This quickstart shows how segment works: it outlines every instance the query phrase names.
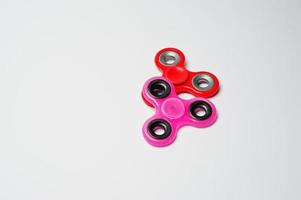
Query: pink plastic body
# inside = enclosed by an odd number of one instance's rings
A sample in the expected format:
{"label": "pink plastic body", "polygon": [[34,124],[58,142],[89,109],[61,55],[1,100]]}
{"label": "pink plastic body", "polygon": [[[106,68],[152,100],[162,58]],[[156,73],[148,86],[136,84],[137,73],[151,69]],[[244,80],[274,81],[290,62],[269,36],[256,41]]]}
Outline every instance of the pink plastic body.
{"label": "pink plastic body", "polygon": [[[155,114],[144,123],[143,128],[143,135],[147,142],[152,145],[158,147],[162,147],[172,144],[176,138],[177,133],[180,128],[184,126],[191,126],[199,128],[207,127],[211,125],[216,121],[217,117],[217,112],[215,107],[213,103],[208,100],[204,98],[199,97],[187,100],[182,99],[177,96],[175,89],[172,83],[167,79],[163,77],[153,77],[145,82],[142,93],[143,97],[155,108]],[[162,139],[157,139],[153,137],[149,134],[148,127],[149,123],[156,119],[162,119],[167,121],[171,126],[171,131],[170,135],[166,138]],[[210,117],[204,120],[196,120],[191,114],[189,110],[190,105],[197,100],[201,100],[204,101],[210,105],[212,109],[212,112]],[[157,79],[162,80],[168,82],[171,88],[170,94],[166,97],[161,99],[156,98],[151,95],[148,90],[148,86],[152,81]]]}

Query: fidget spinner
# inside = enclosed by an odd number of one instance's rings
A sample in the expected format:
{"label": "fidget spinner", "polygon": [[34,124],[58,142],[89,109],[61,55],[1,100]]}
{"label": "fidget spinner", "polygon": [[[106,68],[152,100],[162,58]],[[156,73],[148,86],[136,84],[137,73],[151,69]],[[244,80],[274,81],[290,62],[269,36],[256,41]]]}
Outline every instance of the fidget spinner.
{"label": "fidget spinner", "polygon": [[154,146],[161,147],[171,144],[176,138],[178,130],[182,127],[187,125],[202,128],[207,127],[214,123],[217,117],[217,112],[215,106],[207,99],[199,97],[188,100],[180,99],[177,95],[177,87],[173,85],[171,81],[164,77],[154,77],[148,80],[147,80],[143,87],[142,96],[149,104],[155,108],[155,114],[143,124],[143,134],[148,143]]}
{"label": "fidget spinner", "polygon": [[[162,71],[162,76],[166,78],[171,81],[175,88],[176,94],[183,93],[190,93],[195,96],[208,98],[214,96],[218,92],[219,88],[219,82],[216,76],[209,72],[203,71],[196,72],[192,72],[186,69],[185,62],[185,57],[183,53],[179,50],[175,48],[164,48],[157,53],[155,57],[155,63],[158,68]],[[151,104],[144,98],[145,103],[151,106]]]}

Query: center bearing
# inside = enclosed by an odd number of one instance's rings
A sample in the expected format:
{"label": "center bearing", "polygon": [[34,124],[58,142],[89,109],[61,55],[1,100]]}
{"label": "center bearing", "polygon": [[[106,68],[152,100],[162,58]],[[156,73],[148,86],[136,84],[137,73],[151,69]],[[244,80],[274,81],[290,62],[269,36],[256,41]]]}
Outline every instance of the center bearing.
{"label": "center bearing", "polygon": [[184,115],[185,111],[185,107],[183,103],[180,99],[176,98],[168,98],[162,105],[162,110],[163,114],[164,114],[168,117],[172,119],[176,119],[179,118]]}
{"label": "center bearing", "polygon": [[178,85],[176,84],[181,84],[185,82],[188,78],[189,74],[187,70],[185,68],[176,66],[174,67],[168,68],[165,73],[166,78],[168,78],[172,83]]}

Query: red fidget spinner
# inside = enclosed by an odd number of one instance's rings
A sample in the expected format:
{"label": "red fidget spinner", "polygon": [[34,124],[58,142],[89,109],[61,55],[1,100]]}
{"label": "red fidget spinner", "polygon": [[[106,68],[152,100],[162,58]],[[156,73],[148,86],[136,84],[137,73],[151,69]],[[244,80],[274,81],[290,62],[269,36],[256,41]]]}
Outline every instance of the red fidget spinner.
{"label": "red fidget spinner", "polygon": [[[219,82],[216,76],[211,73],[204,71],[196,72],[192,72],[187,70],[185,64],[185,57],[183,53],[179,50],[175,48],[164,48],[157,53],[155,57],[155,62],[157,66],[162,72],[162,76],[166,78],[172,82],[175,88],[177,94],[182,93],[190,93],[198,97],[204,97],[206,98],[214,96],[219,90]],[[144,98],[143,98],[146,104],[153,106]]]}

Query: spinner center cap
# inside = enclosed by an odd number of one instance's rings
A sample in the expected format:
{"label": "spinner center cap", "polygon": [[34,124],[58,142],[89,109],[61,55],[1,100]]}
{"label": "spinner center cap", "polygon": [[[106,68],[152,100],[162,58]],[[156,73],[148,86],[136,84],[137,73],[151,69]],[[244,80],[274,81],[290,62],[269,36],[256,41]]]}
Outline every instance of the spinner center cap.
{"label": "spinner center cap", "polygon": [[185,107],[183,103],[180,99],[174,98],[168,98],[162,105],[162,110],[163,114],[164,114],[168,117],[172,119],[176,119],[182,117],[185,112]]}
{"label": "spinner center cap", "polygon": [[187,80],[188,76],[189,75],[187,70],[182,67],[171,67],[166,71],[165,75],[167,79],[168,78],[171,82],[172,81],[173,84],[181,84],[185,82]]}

